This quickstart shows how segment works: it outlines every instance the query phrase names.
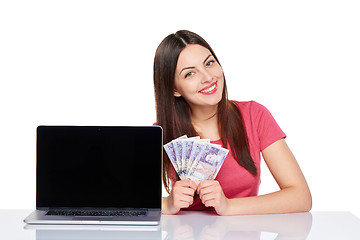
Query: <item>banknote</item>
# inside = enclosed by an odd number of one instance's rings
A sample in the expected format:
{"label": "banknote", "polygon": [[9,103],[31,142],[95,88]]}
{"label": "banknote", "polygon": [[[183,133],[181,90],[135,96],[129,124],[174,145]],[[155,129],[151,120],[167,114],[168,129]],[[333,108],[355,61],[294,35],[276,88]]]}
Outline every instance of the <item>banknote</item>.
{"label": "banknote", "polygon": [[199,156],[199,154],[202,149],[206,144],[210,144],[210,140],[208,139],[199,139],[201,140],[194,141],[189,158],[187,166],[188,172],[189,172],[193,164]]}
{"label": "banknote", "polygon": [[186,176],[189,168],[188,167],[189,160],[194,142],[195,141],[200,140],[200,136],[196,136],[194,137],[183,139],[181,140],[182,144],[181,149],[182,147],[182,168],[180,169],[185,176]]}
{"label": "banknote", "polygon": [[[164,145],[165,152],[166,152],[169,158],[177,173],[179,173],[179,169],[180,170],[177,162],[176,155],[173,143],[173,141],[170,142]],[[183,139],[187,138],[187,136],[185,135],[174,140]]]}
{"label": "banknote", "polygon": [[200,139],[199,136],[188,138],[185,136],[175,139],[164,145],[165,150],[180,179],[191,179],[197,183],[203,180],[214,180],[229,151],[219,145],[210,143],[210,139]]}
{"label": "banknote", "polygon": [[177,165],[178,169],[177,173],[181,179],[183,178],[183,174],[182,159],[182,143],[181,139],[175,139],[177,140],[173,140],[172,142],[175,154],[175,161]]}
{"label": "banknote", "polygon": [[212,144],[205,144],[202,148],[200,152],[195,159],[188,173],[187,178],[191,179],[197,184],[203,180],[214,180],[224,161],[229,151],[229,150],[225,149],[218,145]]}

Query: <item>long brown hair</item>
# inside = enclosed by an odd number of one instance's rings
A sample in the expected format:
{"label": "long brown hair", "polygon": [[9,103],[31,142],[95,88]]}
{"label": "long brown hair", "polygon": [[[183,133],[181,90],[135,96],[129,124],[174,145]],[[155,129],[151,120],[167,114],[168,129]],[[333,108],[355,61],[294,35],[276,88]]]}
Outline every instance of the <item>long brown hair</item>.
{"label": "long brown hair", "polygon": [[[191,122],[190,113],[190,107],[183,97],[175,97],[174,92],[175,86],[174,82],[175,74],[178,58],[182,50],[189,44],[198,44],[208,49],[219,64],[220,64],[214,52],[208,43],[200,36],[192,32],[185,30],[181,30],[173,34],[171,34],[164,39],[157,48],[154,60],[154,70],[153,74],[156,106],[157,119],[156,123],[163,128],[164,144],[180,136],[185,134],[190,137],[198,135],[195,130]],[[221,100],[218,105],[218,115],[217,113],[220,134],[224,147],[229,143],[233,155],[240,165],[254,175],[258,173],[250,154],[246,133],[241,114],[234,102],[228,100],[225,76],[224,78],[224,86]],[[164,152],[163,171],[163,181],[166,189],[169,193],[172,181],[179,179],[172,166],[168,157]]]}

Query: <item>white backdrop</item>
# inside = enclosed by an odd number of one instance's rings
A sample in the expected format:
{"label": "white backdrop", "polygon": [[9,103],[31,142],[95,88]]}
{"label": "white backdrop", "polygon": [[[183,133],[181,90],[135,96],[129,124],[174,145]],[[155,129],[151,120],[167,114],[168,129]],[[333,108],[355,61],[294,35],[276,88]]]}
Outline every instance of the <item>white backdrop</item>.
{"label": "white backdrop", "polygon": [[[205,38],[215,50],[223,67],[227,81],[230,100],[256,100],[268,108],[288,136],[287,142],[297,158],[310,186],[313,196],[313,210],[347,210],[360,216],[359,172],[360,158],[357,150],[360,132],[359,94],[360,66],[360,1],[337,0],[269,1],[200,1],[66,1],[33,1],[2,0],[0,4],[0,121],[1,125],[0,142],[0,208],[35,208],[35,128],[39,124],[102,125],[151,125],[155,120],[155,109],[152,80],[152,67],[154,54],[157,46],[164,37],[180,29],[192,30]],[[261,194],[279,189],[264,165],[262,179]]]}

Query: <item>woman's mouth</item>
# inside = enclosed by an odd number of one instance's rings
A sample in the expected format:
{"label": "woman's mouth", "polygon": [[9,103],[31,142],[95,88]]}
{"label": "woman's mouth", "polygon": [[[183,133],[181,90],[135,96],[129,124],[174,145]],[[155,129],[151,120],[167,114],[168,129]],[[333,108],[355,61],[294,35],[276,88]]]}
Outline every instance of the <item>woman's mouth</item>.
{"label": "woman's mouth", "polygon": [[203,94],[208,95],[215,93],[217,89],[217,82],[214,82],[214,83],[207,87],[206,87],[199,91],[199,93]]}

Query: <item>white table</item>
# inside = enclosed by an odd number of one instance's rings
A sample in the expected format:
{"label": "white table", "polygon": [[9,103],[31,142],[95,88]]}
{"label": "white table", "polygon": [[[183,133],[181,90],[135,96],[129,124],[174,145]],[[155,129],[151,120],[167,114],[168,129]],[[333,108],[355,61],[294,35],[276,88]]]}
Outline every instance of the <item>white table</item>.
{"label": "white table", "polygon": [[182,212],[177,215],[162,215],[161,224],[158,228],[115,227],[105,228],[96,226],[72,227],[56,227],[33,229],[28,229],[22,220],[33,210],[0,210],[0,240],[40,240],[61,239],[66,240],[81,239],[86,240],[99,239],[247,239],[329,239],[360,240],[360,220],[355,216],[349,212],[319,212],[288,214],[260,215],[234,216],[218,216],[211,212]]}

